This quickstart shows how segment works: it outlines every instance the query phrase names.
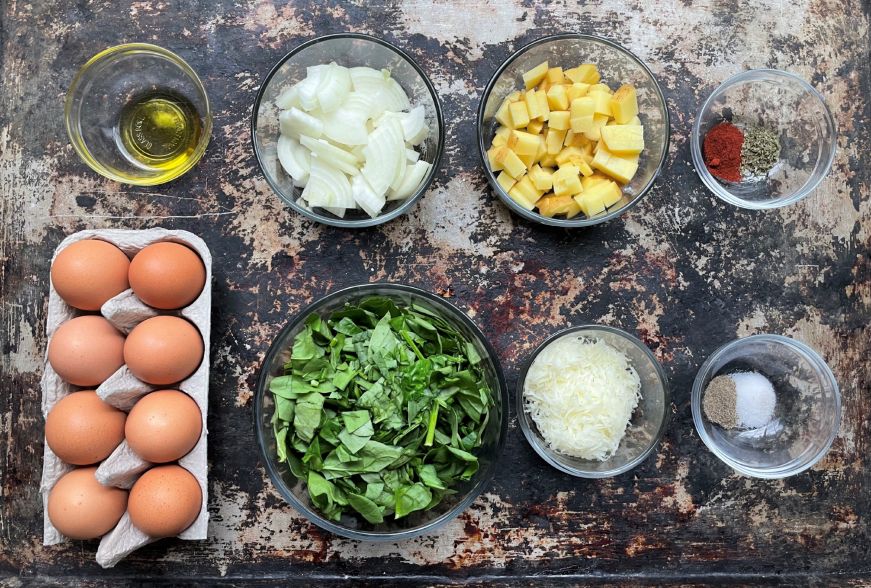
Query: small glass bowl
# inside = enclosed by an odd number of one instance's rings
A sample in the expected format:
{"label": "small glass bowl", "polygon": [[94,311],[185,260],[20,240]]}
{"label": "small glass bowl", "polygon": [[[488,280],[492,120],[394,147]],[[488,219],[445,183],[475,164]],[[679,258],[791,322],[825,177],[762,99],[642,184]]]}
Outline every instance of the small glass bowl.
{"label": "small glass bowl", "polygon": [[[65,107],[65,125],[72,144],[79,157],[96,172],[112,180],[138,186],[150,186],[168,182],[187,172],[200,160],[209,142],[212,128],[212,117],[207,94],[198,76],[181,57],[161,47],[145,43],[131,43],[111,47],[92,57],[76,75],[67,93]],[[121,145],[119,126],[122,111],[133,100],[150,91],[170,92],[189,102],[199,115],[200,135],[194,150],[186,159],[184,165],[166,168],[147,166],[127,155]]]}
{"label": "small glass bowl", "polygon": [[[749,70],[731,77],[718,87],[704,103],[694,123],[691,136],[691,152],[695,169],[705,185],[719,198],[738,207],[749,209],[769,209],[782,207],[797,202],[810,194],[829,173],[835,156],[837,139],[834,120],[823,96],[804,80],[792,73],[770,69]],[[712,175],[705,164],[702,150],[705,135],[714,125],[727,120],[739,126],[761,126],[769,128],[778,134],[781,148],[779,159],[766,176],[747,178],[737,183],[720,180]]]}
{"label": "small glass bowl", "polygon": [[[461,513],[478,497],[494,476],[497,460],[502,451],[508,428],[508,392],[497,354],[480,330],[465,313],[440,296],[407,285],[386,283],[373,283],[350,287],[325,296],[302,310],[280,331],[265,356],[259,376],[255,398],[255,430],[262,457],[271,480],[280,494],[312,523],[328,531],[350,539],[383,542],[403,540],[434,532]],[[275,438],[271,421],[275,408],[275,401],[269,387],[272,378],[283,374],[294,337],[304,328],[304,321],[312,314],[324,316],[342,308],[346,303],[358,301],[371,296],[384,296],[404,305],[418,304],[437,312],[473,343],[481,358],[485,377],[493,393],[494,405],[491,409],[490,418],[483,434],[483,444],[475,452],[481,464],[477,472],[470,480],[454,486],[456,492],[429,511],[418,511],[398,520],[390,520],[377,525],[366,522],[362,517],[346,514],[337,522],[322,517],[310,500],[305,481],[296,478],[286,462],[280,462],[277,457]]]}
{"label": "small glass bowl", "polygon": [[[753,477],[774,479],[794,475],[810,468],[826,454],[837,435],[840,421],[841,403],[838,385],[830,369],[816,352],[801,342],[780,335],[761,334],[735,340],[717,349],[700,368],[692,388],[691,406],[694,424],[703,442],[718,458],[738,472]],[[725,429],[707,419],[702,408],[703,393],[709,383],[715,376],[748,371],[758,372],[770,380],[777,395],[774,417],[771,423],[760,429]]]}
{"label": "small glass bowl", "polygon": [[[664,95],[652,72],[643,61],[622,46],[606,39],[590,35],[568,33],[541,38],[515,52],[496,71],[484,91],[477,114],[478,144],[483,167],[490,186],[508,208],[524,218],[541,224],[564,227],[583,227],[602,223],[618,216],[636,204],[650,189],[663,167],[668,151],[670,136],[669,115]],[[582,63],[595,63],[601,73],[603,82],[615,89],[619,85],[632,83],[636,88],[640,119],[644,127],[645,148],[641,155],[638,170],[629,184],[623,187],[623,198],[607,210],[590,218],[585,217],[582,213],[571,219],[546,217],[517,204],[499,185],[486,155],[499,124],[494,118],[497,110],[507,95],[523,87],[522,74],[546,60],[554,67],[574,67]]]}
{"label": "small glass bowl", "polygon": [[[659,363],[648,348],[637,338],[622,330],[604,325],[583,325],[560,331],[551,336],[536,348],[520,374],[516,394],[516,407],[519,423],[525,437],[533,448],[544,460],[557,469],[574,476],[586,478],[604,478],[619,475],[634,468],[652,454],[666,430],[670,416],[670,394],[667,377]],[[528,371],[538,355],[550,344],[565,337],[578,337],[602,340],[627,356],[639,376],[641,383],[641,398],[617,451],[613,456],[603,461],[588,460],[564,455],[549,448],[538,428],[525,408],[524,396],[525,382]]]}
{"label": "small glass bowl", "polygon": [[[310,219],[329,225],[347,228],[369,227],[387,222],[409,211],[428,189],[438,169],[444,145],[445,128],[440,104],[434,87],[419,65],[400,49],[380,39],[363,34],[343,33],[320,37],[304,43],[284,56],[266,76],[256,97],[252,111],[251,128],[252,141],[257,161],[268,183],[278,196],[291,208]],[[379,216],[372,218],[362,210],[347,210],[345,216],[341,218],[324,209],[304,207],[296,203],[303,190],[294,186],[291,177],[283,170],[277,157],[276,149],[279,136],[278,109],[274,102],[283,89],[305,78],[307,67],[333,62],[346,67],[366,66],[376,69],[387,69],[408,95],[412,105],[424,106],[430,136],[418,147],[420,159],[432,164],[429,172],[415,193],[405,200],[388,201]]]}

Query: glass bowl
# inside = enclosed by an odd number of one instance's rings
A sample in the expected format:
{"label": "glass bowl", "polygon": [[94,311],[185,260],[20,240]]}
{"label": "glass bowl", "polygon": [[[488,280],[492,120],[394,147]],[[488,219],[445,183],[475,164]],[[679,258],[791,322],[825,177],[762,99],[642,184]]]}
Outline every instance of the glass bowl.
{"label": "glass bowl", "polygon": [[[255,399],[255,429],[263,460],[270,477],[279,493],[311,522],[326,530],[351,539],[374,541],[396,541],[434,532],[459,514],[476,499],[493,478],[497,459],[502,451],[508,427],[508,401],[507,388],[496,353],[483,334],[467,315],[441,297],[407,285],[384,283],[374,283],[350,287],[325,296],[299,312],[279,333],[266,354],[259,377]],[[283,374],[293,339],[303,329],[305,319],[313,314],[325,316],[351,302],[375,295],[384,296],[407,305],[413,303],[437,312],[473,343],[481,358],[486,379],[493,392],[494,405],[491,409],[491,417],[483,434],[483,445],[475,451],[481,466],[472,478],[455,486],[456,493],[429,511],[417,511],[397,521],[391,520],[376,525],[367,522],[361,517],[346,514],[337,522],[322,517],[311,502],[304,481],[296,478],[286,462],[278,461],[272,422],[275,405],[269,386],[272,379]]]}
{"label": "glass bowl", "polygon": [[[735,340],[717,349],[700,368],[692,388],[691,406],[694,424],[703,442],[721,460],[738,472],[758,478],[782,478],[802,472],[813,466],[827,453],[837,434],[840,421],[841,403],[838,385],[830,369],[815,351],[801,342],[780,335],[761,334]],[[762,429],[726,429],[708,420],[702,409],[703,393],[709,383],[715,376],[745,371],[755,371],[770,379],[777,396],[773,420]]]}
{"label": "glass bowl", "polygon": [[[691,136],[691,153],[695,169],[705,185],[719,198],[736,206],[749,209],[772,209],[795,203],[810,194],[829,173],[835,156],[837,139],[834,121],[822,95],[805,81],[794,74],[780,70],[760,69],[747,71],[731,77],[718,87],[704,103],[695,120]],[[705,164],[702,149],[705,135],[714,125],[727,120],[738,126],[765,126],[779,136],[781,149],[779,159],[766,176],[744,177],[741,182],[722,181],[711,174]]]}
{"label": "glass bowl", "polygon": [[[343,33],[316,38],[301,45],[284,56],[266,76],[256,97],[252,111],[251,128],[252,141],[257,161],[269,185],[286,204],[299,213],[311,219],[329,225],[348,228],[375,226],[391,220],[410,210],[428,189],[438,169],[444,145],[445,128],[440,104],[434,87],[419,65],[400,49],[380,39],[363,34]],[[423,105],[430,131],[428,138],[418,147],[421,159],[433,165],[415,193],[405,200],[387,202],[380,215],[373,219],[362,210],[347,210],[345,216],[341,218],[322,208],[303,207],[297,201],[303,189],[294,186],[289,175],[282,169],[277,157],[276,148],[279,136],[278,109],[274,102],[284,88],[305,78],[307,67],[332,62],[347,67],[367,66],[376,69],[387,69],[408,95],[412,105]]]}
{"label": "glass bowl", "polygon": [[[212,128],[212,117],[206,92],[198,76],[188,64],[176,54],[155,45],[143,43],[131,43],[108,48],[91,58],[76,75],[67,93],[65,107],[65,125],[75,151],[86,164],[99,174],[115,181],[138,186],[147,186],[165,183],[186,173],[200,160],[208,144]],[[136,142],[136,146],[158,156],[147,163],[133,156],[122,140],[121,120],[128,106],[154,92],[173,103],[180,118],[192,111],[199,129],[194,143],[185,150],[175,149],[171,146],[159,151],[149,149],[151,143]]]}
{"label": "glass bowl", "polygon": [[[614,42],[595,36],[569,33],[545,37],[533,42],[514,53],[498,68],[485,89],[478,109],[477,120],[479,152],[488,182],[505,205],[515,213],[529,220],[542,224],[564,227],[583,227],[602,223],[618,216],[636,204],[650,189],[663,166],[668,152],[670,133],[669,116],[664,95],[652,72],[637,56]],[[522,87],[522,74],[545,60],[552,66],[573,67],[582,63],[596,63],[604,81],[614,89],[619,85],[630,82],[636,87],[640,118],[644,128],[645,148],[641,155],[638,170],[629,184],[624,186],[622,199],[605,211],[590,218],[585,217],[582,213],[572,219],[546,217],[526,209],[514,202],[497,182],[496,175],[490,167],[486,153],[499,125],[494,117],[499,106],[507,95]]]}
{"label": "glass bowl", "polygon": [[[519,423],[525,437],[532,447],[544,460],[557,469],[574,476],[586,478],[604,478],[618,475],[634,468],[652,454],[666,430],[670,415],[670,393],[666,374],[652,353],[640,340],[626,332],[616,328],[600,325],[582,325],[557,332],[536,348],[520,374],[518,380],[516,407]],[[548,446],[537,426],[525,409],[524,392],[527,373],[539,353],[554,341],[568,337],[579,337],[602,340],[625,355],[637,372],[641,381],[641,398],[633,414],[629,425],[616,453],[604,461],[589,460],[568,456],[555,451]]]}

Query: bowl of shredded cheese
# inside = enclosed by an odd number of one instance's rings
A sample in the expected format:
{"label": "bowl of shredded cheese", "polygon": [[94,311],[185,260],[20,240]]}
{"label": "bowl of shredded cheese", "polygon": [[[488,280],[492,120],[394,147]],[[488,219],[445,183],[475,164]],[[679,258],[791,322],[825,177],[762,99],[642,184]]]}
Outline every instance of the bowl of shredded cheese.
{"label": "bowl of shredded cheese", "polygon": [[666,375],[651,351],[637,338],[617,328],[599,325],[584,325],[563,330],[551,336],[534,351],[518,380],[517,409],[521,429],[533,449],[552,466],[571,475],[588,478],[602,478],[618,475],[637,466],[653,453],[666,428],[670,411],[670,394]]}

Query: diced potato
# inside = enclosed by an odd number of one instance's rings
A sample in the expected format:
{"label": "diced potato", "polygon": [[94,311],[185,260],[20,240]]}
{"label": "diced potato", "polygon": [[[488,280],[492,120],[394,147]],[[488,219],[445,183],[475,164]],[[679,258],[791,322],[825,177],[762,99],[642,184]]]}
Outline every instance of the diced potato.
{"label": "diced potato", "polygon": [[526,105],[529,119],[536,119],[541,115],[540,110],[540,104],[537,98],[535,90],[528,90],[524,95],[524,101]]}
{"label": "diced potato", "polygon": [[552,84],[562,84],[565,80],[563,72],[562,67],[553,67],[548,69],[545,79]]}
{"label": "diced potato", "polygon": [[[622,191],[615,181],[609,180],[598,183],[585,190],[582,194],[575,196],[575,200],[588,216],[599,213],[605,208],[612,206],[622,198]],[[588,208],[591,213],[586,213]]]}
{"label": "diced potato", "polygon": [[541,120],[531,120],[527,127],[527,132],[535,134],[541,133],[545,123]]}
{"label": "diced potato", "polygon": [[591,177],[595,173],[588,163],[585,156],[579,164],[578,162],[578,167],[581,173],[585,177]]}
{"label": "diced potato", "polygon": [[509,111],[511,118],[512,124],[511,126],[515,129],[519,129],[527,126],[530,120],[529,114],[526,105],[525,101],[517,101],[509,104]]}
{"label": "diced potato", "polygon": [[605,211],[606,207],[603,200],[602,194],[598,193],[589,194],[586,192],[576,195],[574,199],[584,213],[588,217],[592,217]]}
{"label": "diced potato", "polygon": [[515,91],[511,93],[510,93],[506,99],[511,103],[521,101],[523,97],[523,94],[519,91]]}
{"label": "diced potato", "polygon": [[556,155],[562,150],[564,141],[567,131],[565,130],[558,130],[552,127],[547,130],[546,140],[547,154]]}
{"label": "diced potato", "polygon": [[544,79],[549,69],[547,60],[523,74],[522,77],[527,90],[534,88],[537,85]]}
{"label": "diced potato", "polygon": [[635,155],[640,154],[644,147],[643,130],[643,126],[627,125],[616,125],[603,127],[600,132],[602,141],[610,152],[619,155]]}
{"label": "diced potato", "polygon": [[499,126],[495,134],[495,137],[500,137],[506,141],[510,135],[512,131],[511,127],[505,126]]}
{"label": "diced potato", "polygon": [[592,162],[591,167],[600,171],[623,184],[629,183],[636,172],[638,167],[638,156],[622,156],[613,154],[600,142],[598,149]]}
{"label": "diced potato", "polygon": [[591,84],[595,84],[600,81],[601,77],[595,64],[582,64],[575,68],[564,71],[564,75],[569,78],[572,82],[577,82]]}
{"label": "diced potato", "polygon": [[517,157],[522,162],[525,167],[527,171],[535,164],[537,160],[535,154],[521,155],[518,154]]}
{"label": "diced potato", "polygon": [[511,115],[509,109],[511,102],[510,100],[506,98],[497,110],[495,114],[495,119],[504,127],[513,128],[513,123],[511,119]]}
{"label": "diced potato", "polygon": [[547,153],[541,158],[539,162],[542,168],[552,168],[556,166],[555,154],[551,154]]}
{"label": "diced potato", "polygon": [[588,133],[591,133],[594,127],[594,115],[592,114],[572,118],[570,122],[572,131],[578,134],[582,134],[586,137]]}
{"label": "diced potato", "polygon": [[583,189],[580,179],[580,170],[575,166],[568,165],[559,168],[553,175],[553,188],[554,192],[557,196],[566,195],[572,195],[580,193]]}
{"label": "diced potato", "polygon": [[611,95],[603,92],[591,92],[588,96],[593,98],[594,104],[594,113],[605,115],[610,117],[612,116],[611,107]]}
{"label": "diced potato", "polygon": [[609,177],[605,175],[600,172],[595,171],[591,176],[585,176],[581,178],[582,185],[585,191],[589,190],[591,186],[604,181],[612,181]]}
{"label": "diced potato", "polygon": [[620,87],[613,95],[610,100],[610,105],[612,114],[619,124],[626,124],[638,115],[637,95],[636,90],[632,85],[627,84]]}
{"label": "diced potato", "polygon": [[541,194],[534,186],[528,175],[523,175],[517,182],[508,192],[509,196],[517,203],[526,209],[532,211],[535,207],[536,201],[540,198]]}
{"label": "diced potato", "polygon": [[[622,124],[629,125],[642,126],[642,124],[640,119],[637,115],[627,122]],[[613,110],[613,105],[612,108]]]}
{"label": "diced potato", "polygon": [[561,167],[569,164],[578,167],[579,162],[584,162],[583,152],[577,147],[564,147],[556,157],[557,164]]}
{"label": "diced potato", "polygon": [[552,83],[545,77],[536,87],[537,90],[541,92],[546,94],[547,90],[552,86]]}
{"label": "diced potato", "polygon": [[581,209],[572,197],[568,195],[559,196],[552,194],[541,197],[536,204],[539,212],[542,216],[549,217],[553,217],[560,214],[565,214],[567,218],[572,218],[581,212]]}
{"label": "diced potato", "polygon": [[513,178],[518,179],[521,175],[525,173],[527,167],[517,154],[506,146],[497,148],[495,155],[495,162]]}
{"label": "diced potato", "polygon": [[547,155],[547,147],[545,135],[539,134],[537,137],[539,142],[537,150],[535,156],[535,161],[539,161]]}
{"label": "diced potato", "polygon": [[542,121],[548,121],[549,119],[550,108],[549,105],[546,92],[544,91],[537,91],[536,94],[539,104],[540,114],[538,118]]}
{"label": "diced potato", "polygon": [[593,114],[593,124],[592,129],[584,133],[585,137],[592,141],[600,141],[600,132],[603,127],[605,127],[609,119],[608,115],[597,114]]}
{"label": "diced potato", "polygon": [[553,171],[549,169],[546,170],[536,163],[530,170],[528,174],[537,190],[544,191],[552,190],[553,180]]}
{"label": "diced potato", "polygon": [[589,96],[573,99],[570,104],[570,111],[572,119],[594,114],[595,112],[595,102],[593,97]]}
{"label": "diced potato", "polygon": [[603,92],[609,94],[614,94],[610,87],[606,84],[602,83],[597,83],[589,87],[589,93],[599,92]]}
{"label": "diced potato", "polygon": [[507,192],[516,184],[516,180],[513,178],[503,170],[497,177],[497,182],[504,191]]}
{"label": "diced potato", "polygon": [[569,102],[566,90],[566,86],[562,85],[552,85],[546,94],[549,107],[552,110],[566,110],[569,106]]}
{"label": "diced potato", "polygon": [[516,130],[514,130],[509,137],[506,145],[518,155],[534,155],[538,152],[539,144],[538,135]]}
{"label": "diced potato", "polygon": [[549,127],[553,129],[567,131],[570,127],[570,112],[562,110],[563,111],[551,111],[549,119]]}
{"label": "diced potato", "polygon": [[570,129],[569,128],[563,142],[564,146],[572,146],[572,142],[574,141],[575,135],[574,131]]}
{"label": "diced potato", "polygon": [[507,149],[507,147],[497,145],[493,144],[487,152],[488,161],[490,166],[491,170],[495,171],[499,171],[503,169],[501,162],[505,158],[500,156],[500,149],[504,148]]}
{"label": "diced potato", "polygon": [[491,147],[496,147],[505,145],[507,143],[506,139],[503,136],[495,135],[491,143]]}
{"label": "diced potato", "polygon": [[589,84],[581,83],[574,83],[566,87],[566,91],[569,101],[570,102],[577,98],[587,96],[590,86]]}

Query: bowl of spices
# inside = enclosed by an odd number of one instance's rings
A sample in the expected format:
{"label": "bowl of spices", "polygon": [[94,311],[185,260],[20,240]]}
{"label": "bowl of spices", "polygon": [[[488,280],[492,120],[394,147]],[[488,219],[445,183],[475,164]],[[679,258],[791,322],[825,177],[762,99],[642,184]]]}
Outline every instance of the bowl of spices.
{"label": "bowl of spices", "polygon": [[806,470],[822,459],[830,447],[839,429],[841,405],[838,385],[830,369],[815,351],[801,342],[780,335],[762,334],[735,340],[716,350],[700,369],[693,385],[691,405],[695,427],[706,446],[719,458],[738,472],[758,478],[783,478]]}
{"label": "bowl of spices", "polygon": [[714,91],[701,108],[693,126],[691,148],[694,165],[704,184],[722,200],[742,208],[755,209],[777,208],[797,202],[812,192],[830,171],[836,150],[836,132],[833,118],[822,95],[803,79],[789,72],[761,68],[741,73],[730,78]]}
{"label": "bowl of spices", "polygon": [[637,466],[653,453],[668,424],[670,396],[666,375],[649,349],[637,338],[619,329],[600,325],[584,325],[561,331],[548,338],[535,350],[518,380],[517,409],[519,423],[525,437],[536,452],[552,466],[571,475],[588,478],[603,478],[621,474]]}

